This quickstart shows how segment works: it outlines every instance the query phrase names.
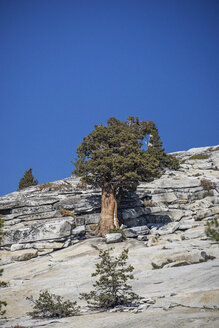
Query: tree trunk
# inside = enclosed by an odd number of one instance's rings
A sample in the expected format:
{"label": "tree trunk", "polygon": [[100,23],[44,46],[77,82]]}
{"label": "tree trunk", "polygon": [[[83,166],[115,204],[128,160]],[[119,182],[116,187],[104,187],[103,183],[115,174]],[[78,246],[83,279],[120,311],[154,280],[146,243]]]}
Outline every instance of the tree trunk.
{"label": "tree trunk", "polygon": [[109,186],[111,187],[105,187],[102,189],[101,210],[100,219],[98,225],[97,231],[100,236],[104,236],[111,230],[109,229],[119,228],[119,224],[117,216],[117,202],[115,196],[115,190],[113,186]]}

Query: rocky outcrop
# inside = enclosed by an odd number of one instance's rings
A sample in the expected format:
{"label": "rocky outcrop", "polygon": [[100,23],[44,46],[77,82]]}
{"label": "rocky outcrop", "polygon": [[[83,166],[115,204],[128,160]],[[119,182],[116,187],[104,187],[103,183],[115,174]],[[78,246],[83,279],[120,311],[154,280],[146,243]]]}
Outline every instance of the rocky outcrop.
{"label": "rocky outcrop", "polygon": [[[207,327],[216,328],[219,324],[218,272],[219,260],[218,244],[208,239],[205,234],[205,223],[218,215],[219,207],[219,147],[206,147],[175,153],[182,163],[178,171],[166,171],[161,178],[150,183],[141,183],[136,192],[124,198],[119,207],[120,227],[124,232],[106,235],[106,240],[95,237],[94,233],[100,212],[100,191],[89,188],[85,189],[78,179],[74,177],[25,189],[0,198],[0,213],[4,216],[6,233],[3,239],[3,249],[0,256],[3,264],[3,280],[8,281],[8,286],[1,289],[1,298],[7,302],[7,318],[2,322],[4,327],[9,328],[18,324],[27,327],[41,327],[50,326],[56,328],[81,327],[100,328],[106,325],[110,328],[122,327],[135,328],[147,326],[154,327],[189,327],[194,328]],[[98,259],[99,250],[104,250],[113,247],[112,254],[117,255],[125,248],[129,249],[129,262],[134,268],[133,291],[143,297],[137,306],[128,308],[118,307],[106,313],[92,313],[79,297],[79,293],[87,292],[91,289],[93,281],[91,277]],[[40,291],[45,289],[66,299],[77,300],[83,314],[77,317],[58,319],[32,320],[26,313],[32,309],[26,297],[32,295],[37,299]],[[125,232],[127,239],[122,238]]]}
{"label": "rocky outcrop", "polygon": [[[177,238],[204,238],[204,222],[213,218],[219,214],[219,148],[215,146],[193,149],[188,151],[173,153],[181,162],[180,169],[176,171],[166,170],[161,178],[149,183],[142,183],[138,186],[137,191],[124,197],[119,206],[119,213],[120,223],[125,233],[128,238],[137,238],[145,242],[148,240],[148,245],[153,244],[157,239],[174,233]],[[94,236],[95,227],[99,219],[101,202],[100,190],[85,188],[78,178],[73,177],[32,187],[0,197],[0,213],[5,221],[5,234],[3,240],[4,255],[6,251],[15,252],[28,250],[28,254],[39,255],[72,245],[80,240]],[[18,258],[13,255],[13,259]]]}

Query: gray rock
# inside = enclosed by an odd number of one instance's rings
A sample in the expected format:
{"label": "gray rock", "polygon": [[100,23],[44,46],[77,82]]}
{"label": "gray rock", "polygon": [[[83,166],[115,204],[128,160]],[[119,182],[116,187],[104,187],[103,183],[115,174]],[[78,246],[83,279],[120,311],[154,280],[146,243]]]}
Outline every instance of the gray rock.
{"label": "gray rock", "polygon": [[130,228],[129,229],[134,232],[136,232],[139,236],[139,234],[144,235],[148,234],[150,233],[150,229],[145,225],[143,226],[138,226]]}
{"label": "gray rock", "polygon": [[60,221],[52,221],[48,223],[42,224],[40,224],[26,228],[7,231],[7,232],[4,236],[2,241],[2,245],[9,245],[19,243],[25,243],[43,240],[57,239],[70,236],[71,234],[72,226],[70,222],[66,220],[62,219],[58,220]]}
{"label": "gray rock", "polygon": [[124,232],[127,238],[137,238],[138,234],[136,231],[133,231],[129,228],[125,228],[127,229],[123,229]]}
{"label": "gray rock", "polygon": [[172,203],[176,201],[177,199],[177,197],[175,193],[171,192],[163,192],[165,193],[158,194],[154,194],[152,197],[152,204],[153,202],[158,203]]}
{"label": "gray rock", "polygon": [[204,226],[197,226],[199,227],[192,228],[188,230],[186,230],[183,234],[183,235],[186,240],[189,239],[194,239],[199,238],[201,239],[206,238],[205,230]]}
{"label": "gray rock", "polygon": [[143,214],[147,214],[151,213],[151,208],[142,207],[138,207],[136,208],[123,210],[122,212],[122,216],[123,220],[135,219],[143,215]]}
{"label": "gray rock", "polygon": [[16,208],[12,209],[12,214],[19,216],[21,215],[34,214],[45,212],[49,212],[53,210],[52,205],[41,205],[43,206],[28,207],[24,207]]}
{"label": "gray rock", "polygon": [[129,228],[127,228],[123,230],[126,236],[126,237],[131,238],[137,238],[138,235],[146,235],[150,233],[150,229],[145,225],[144,226],[140,226]]}
{"label": "gray rock", "polygon": [[111,234],[107,234],[106,233],[105,238],[107,244],[114,243],[122,242],[123,240],[122,234],[120,233],[109,233]]}
{"label": "gray rock", "polygon": [[[138,226],[161,225],[165,226],[157,230],[152,229],[152,233],[162,236],[153,243],[149,240],[148,245],[162,244],[173,242],[181,238],[185,240],[206,239],[204,228],[200,230],[199,221],[207,218],[211,220],[219,214],[219,171],[214,167],[219,165],[219,152],[212,152],[214,146],[176,153],[176,156],[181,160],[186,159],[195,154],[206,154],[210,157],[205,160],[188,160],[178,171],[166,170],[161,178],[147,183],[141,183],[135,193],[130,193],[124,197],[119,205],[119,213],[120,223],[129,228]],[[47,186],[35,186],[0,197],[0,215],[4,216],[4,227],[6,234],[3,240],[5,249],[20,250],[28,248],[34,243],[36,248],[42,252],[42,248],[38,248],[40,244],[50,243],[45,250],[54,249],[52,243],[70,244],[69,240],[76,238],[83,239],[84,227],[78,235],[76,230],[71,234],[75,226],[87,226],[98,223],[99,219],[101,202],[101,191],[89,188],[81,189],[78,185],[80,181],[76,176],[51,183]],[[210,196],[200,183],[203,178],[215,183]],[[142,239],[145,232],[135,230],[126,230],[127,236]],[[60,209],[67,209],[75,213],[75,217],[61,217]],[[167,225],[172,221],[179,221],[180,225],[177,229],[181,231],[180,235],[176,233],[176,226]],[[93,236],[87,233],[87,238]],[[145,203],[146,199],[152,202]],[[65,225],[63,221],[69,221]]]}
{"label": "gray rock", "polygon": [[38,253],[38,251],[34,249],[26,249],[22,250],[19,250],[12,253],[11,260],[14,261],[26,261],[36,257]]}
{"label": "gray rock", "polygon": [[164,226],[157,230],[156,231],[157,234],[160,235],[164,235],[171,234],[177,230],[179,228],[180,224],[179,222],[172,222]]}
{"label": "gray rock", "polygon": [[140,241],[147,241],[148,239],[147,235],[138,235],[137,239]]}
{"label": "gray rock", "polygon": [[163,256],[156,256],[151,259],[151,262],[154,269],[160,269],[168,265],[167,267],[171,267],[169,265],[170,263],[174,263],[176,264],[171,266],[177,266],[193,264],[207,261],[212,256],[208,256],[205,251],[195,250],[191,250],[189,251],[174,251],[176,252],[170,251],[164,252]]}
{"label": "gray rock", "polygon": [[81,226],[79,226],[72,230],[72,236],[84,236],[86,232],[85,226],[83,225]]}
{"label": "gray rock", "polygon": [[127,228],[123,230],[127,238],[137,238],[139,234],[140,235],[145,235],[150,233],[150,229],[145,225],[146,226],[139,226],[128,228]]}
{"label": "gray rock", "polygon": [[185,230],[193,228],[200,225],[201,224],[193,219],[189,219],[189,220],[180,221],[180,224],[178,228],[180,230]]}
{"label": "gray rock", "polygon": [[28,249],[32,247],[33,247],[30,243],[27,243],[23,244],[15,244],[11,245],[10,251],[13,252],[19,250]]}

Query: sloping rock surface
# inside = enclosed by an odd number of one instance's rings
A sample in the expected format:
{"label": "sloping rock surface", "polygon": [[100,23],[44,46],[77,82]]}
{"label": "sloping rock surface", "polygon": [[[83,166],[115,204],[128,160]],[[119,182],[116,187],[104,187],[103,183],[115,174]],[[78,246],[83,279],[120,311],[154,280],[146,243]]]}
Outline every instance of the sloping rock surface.
{"label": "sloping rock surface", "polygon": [[[116,244],[106,245],[105,240],[94,236],[94,231],[100,215],[100,191],[84,187],[77,178],[73,177],[34,187],[0,197],[0,214],[4,217],[6,234],[4,235],[1,256],[4,272],[3,279],[9,282],[8,287],[1,289],[1,299],[8,301],[7,319],[2,321],[3,327],[10,328],[18,324],[27,327],[81,328],[86,326],[92,328],[128,328],[187,327],[195,328],[204,327],[217,328],[219,324],[219,281],[218,277],[219,259],[219,245],[205,238],[205,223],[218,216],[219,208],[219,148],[215,146],[174,153],[181,161],[180,169],[176,171],[167,170],[161,178],[150,183],[141,183],[136,192],[124,198],[119,207],[120,224],[127,237],[126,241],[121,242],[121,234]],[[112,312],[91,314],[83,301],[78,299],[79,293],[89,291],[92,286],[91,273],[95,271],[99,250],[114,246],[113,254],[118,254],[124,248],[129,248],[129,262],[135,267],[133,286],[134,291],[146,299],[136,309],[116,309]],[[32,320],[26,314],[31,309],[26,297],[32,295],[37,298],[40,291],[45,289],[71,300],[77,300],[82,307],[84,315],[78,317],[42,321]]]}
{"label": "sloping rock surface", "polygon": [[[7,313],[7,319],[2,321],[3,327],[10,328],[17,324],[27,327],[39,327],[70,328],[74,327],[81,328],[85,327],[98,328],[132,327],[136,328],[151,327],[155,328],[162,327],[189,327],[194,328],[205,327],[216,328],[219,322],[219,281],[218,276],[219,258],[218,245],[206,240],[186,240],[179,242],[166,242],[164,249],[162,243],[152,247],[148,247],[135,239],[129,239],[122,243],[113,244],[112,256],[120,254],[123,248],[129,248],[129,263],[134,266],[134,279],[131,283],[134,291],[144,298],[142,305],[132,310],[126,309],[121,313],[121,308],[115,313],[110,312],[93,314],[86,306],[85,302],[79,299],[79,293],[91,290],[95,278],[91,278],[91,273],[95,271],[95,264],[97,263],[99,250],[103,250],[112,245],[106,245],[101,238],[95,238],[82,241],[78,244],[56,252],[32,259],[28,261],[12,263],[4,266],[4,276],[9,282],[9,286],[1,290],[1,298],[8,302]],[[31,310],[31,306],[26,297],[32,295],[37,298],[40,291],[46,289],[67,299],[77,300],[82,309],[82,315],[78,317],[48,320],[32,320],[26,313]],[[154,258],[166,258],[171,254],[171,250],[178,261],[177,254],[182,258],[182,254],[190,251],[191,255],[195,257],[194,264],[170,267],[166,266],[158,270],[153,269]],[[207,254],[214,254],[210,260],[203,261],[200,249]],[[202,260],[197,264],[199,255]]]}

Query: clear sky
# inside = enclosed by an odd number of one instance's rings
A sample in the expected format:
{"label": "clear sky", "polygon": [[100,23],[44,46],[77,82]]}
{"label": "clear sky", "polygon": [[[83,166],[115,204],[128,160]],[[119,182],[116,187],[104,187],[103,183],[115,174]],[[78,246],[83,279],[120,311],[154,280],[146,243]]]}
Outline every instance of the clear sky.
{"label": "clear sky", "polygon": [[83,137],[91,132],[95,124],[104,123],[112,116],[124,121],[130,115],[137,116],[142,120],[151,120],[156,123],[166,151],[170,152],[203,146],[219,144],[219,0],[117,0],[0,0],[0,176],[0,195],[15,191],[24,172],[32,166],[34,177],[43,183],[69,177],[73,169],[71,161],[76,155],[76,150]]}

